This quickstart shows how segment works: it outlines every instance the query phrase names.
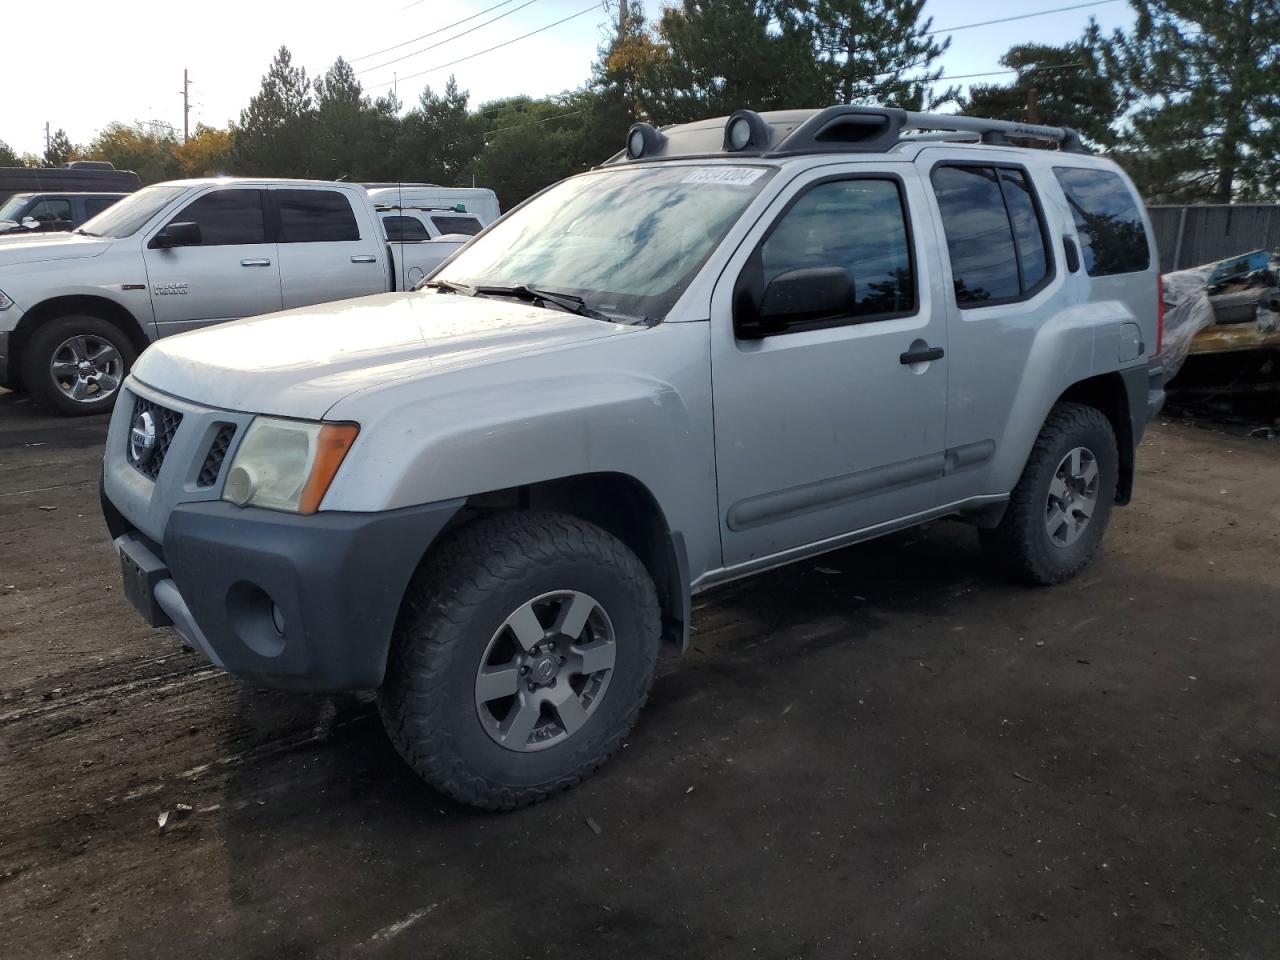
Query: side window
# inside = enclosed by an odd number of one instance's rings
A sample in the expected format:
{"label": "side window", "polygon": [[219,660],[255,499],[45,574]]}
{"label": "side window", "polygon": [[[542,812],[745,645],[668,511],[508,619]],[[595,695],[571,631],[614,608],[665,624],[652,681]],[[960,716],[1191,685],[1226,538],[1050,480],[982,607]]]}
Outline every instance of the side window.
{"label": "side window", "polygon": [[475,217],[467,216],[445,216],[433,215],[432,221],[441,234],[461,234],[473,236],[479,233],[482,228],[479,222]]}
{"label": "side window", "polygon": [[763,272],[761,290],[779,275],[793,270],[818,267],[840,267],[848,271],[854,287],[854,307],[851,316],[858,321],[908,314],[915,310],[915,279],[904,203],[898,182],[886,179],[849,179],[818,184],[800,196],[773,227],[760,249]]}
{"label": "side window", "polygon": [[202,246],[246,244],[260,244],[266,242],[265,222],[262,191],[250,189],[222,189],[205,194],[186,206],[168,222],[172,223],[195,222],[200,228]]}
{"label": "side window", "polygon": [[391,241],[417,241],[430,239],[430,235],[425,226],[416,217],[400,216],[389,216],[382,219],[387,239]]}
{"label": "side window", "polygon": [[33,217],[42,224],[70,221],[73,217],[69,200],[58,198],[43,199],[33,206],[25,216]]}
{"label": "side window", "polygon": [[1084,262],[1089,276],[1103,276],[1131,272],[1145,271],[1150,265],[1149,245],[1140,212],[1131,192],[1123,179],[1112,171],[1055,166],[1054,173],[1063,189],[1071,209],[1081,243]]}
{"label": "side window", "polygon": [[344,194],[331,190],[298,190],[289,189],[274,191],[280,224],[279,243],[359,241],[360,236],[357,222],[349,201]]}
{"label": "side window", "polygon": [[101,198],[99,199],[89,199],[85,201],[86,218],[92,218],[107,209],[115,203],[117,199],[111,198]]}
{"label": "side window", "polygon": [[936,167],[931,177],[941,216],[952,269],[956,301],[962,309],[1015,301],[1033,295],[1051,276],[1045,226],[1027,175],[1020,168],[947,166]]}

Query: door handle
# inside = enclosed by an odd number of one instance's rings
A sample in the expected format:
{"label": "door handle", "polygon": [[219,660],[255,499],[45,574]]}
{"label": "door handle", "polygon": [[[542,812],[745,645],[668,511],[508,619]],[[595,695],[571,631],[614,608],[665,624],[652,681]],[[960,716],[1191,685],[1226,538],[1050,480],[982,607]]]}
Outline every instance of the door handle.
{"label": "door handle", "polygon": [[354,255],[349,258],[352,263],[375,263],[377,258],[372,255]]}
{"label": "door handle", "polygon": [[940,359],[945,355],[942,347],[925,347],[907,351],[900,355],[900,362],[905,365],[929,362]]}
{"label": "door handle", "polygon": [[271,265],[271,260],[263,258],[252,258],[248,259],[241,259],[240,264],[245,267],[267,267]]}
{"label": "door handle", "polygon": [[1074,239],[1068,235],[1063,235],[1063,241],[1065,254],[1068,271],[1074,274],[1080,269],[1080,259],[1078,250]]}

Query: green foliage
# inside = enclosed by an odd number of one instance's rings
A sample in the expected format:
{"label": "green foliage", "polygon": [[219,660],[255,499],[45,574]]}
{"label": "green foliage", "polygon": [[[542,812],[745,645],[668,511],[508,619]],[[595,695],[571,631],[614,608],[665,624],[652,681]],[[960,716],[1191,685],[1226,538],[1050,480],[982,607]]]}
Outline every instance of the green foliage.
{"label": "green foliage", "polygon": [[51,137],[48,145],[43,155],[44,165],[51,167],[57,167],[64,163],[77,158],[78,153],[77,149],[63,129],[59,128]]}
{"label": "green foliage", "polygon": [[311,176],[315,153],[314,126],[315,120],[311,88],[305,69],[293,66],[290,51],[282,45],[263,79],[260,91],[252,97],[247,107],[241,111],[239,124],[234,127],[235,141],[234,162],[237,172],[241,174],[303,177]]}
{"label": "green foliage", "polygon": [[112,123],[107,125],[84,151],[85,158],[111,162],[118,169],[135,171],[143,182],[148,184],[181,177],[185,174],[175,151],[180,144],[174,130],[166,124],[145,124],[127,125],[120,123]]}
{"label": "green foliage", "polygon": [[[971,85],[968,97],[961,101],[962,112],[977,116],[1021,122],[1044,123],[1070,127],[1078,131],[1087,142],[1095,146],[1108,147],[1115,143],[1114,123],[1120,108],[1110,82],[1102,75],[1096,25],[1091,27],[1081,40],[1062,45],[1022,44],[1012,47],[1001,59],[1002,65],[1018,71],[1016,79],[1008,85],[982,84]],[[1028,107],[1034,100],[1035,116],[1029,115]]]}
{"label": "green foliage", "polygon": [[0,139],[0,167],[11,167],[20,165],[20,156],[5,142]]}
{"label": "green foliage", "polygon": [[1121,128],[1117,151],[1149,201],[1226,201],[1280,197],[1280,0],[1130,0],[1138,19],[1131,34],[1118,31],[1103,45],[1107,73],[1128,113]]}
{"label": "green foliage", "polygon": [[428,85],[423,91],[416,106],[403,118],[400,136],[400,154],[404,170],[403,179],[437,183],[448,186],[463,185],[471,165],[483,147],[483,117],[468,112],[469,93],[459,90],[452,75],[446,83],[443,93],[436,95]]}

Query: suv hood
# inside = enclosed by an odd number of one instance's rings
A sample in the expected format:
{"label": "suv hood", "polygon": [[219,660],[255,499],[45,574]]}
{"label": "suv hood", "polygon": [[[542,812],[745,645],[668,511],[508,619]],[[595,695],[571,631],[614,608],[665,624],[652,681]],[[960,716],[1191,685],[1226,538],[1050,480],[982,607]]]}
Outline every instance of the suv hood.
{"label": "suv hood", "polygon": [[25,231],[23,233],[0,236],[0,268],[14,265],[54,260],[64,260],[93,257],[103,254],[112,242],[106,238],[91,237],[80,234],[57,232],[33,234]]}
{"label": "suv hood", "polygon": [[638,326],[611,323],[517,302],[423,291],[377,295],[237,321],[160,340],[148,348],[134,366],[132,376],[150,387],[191,402],[237,411],[319,419],[339,400],[369,386],[508,359],[646,329]]}

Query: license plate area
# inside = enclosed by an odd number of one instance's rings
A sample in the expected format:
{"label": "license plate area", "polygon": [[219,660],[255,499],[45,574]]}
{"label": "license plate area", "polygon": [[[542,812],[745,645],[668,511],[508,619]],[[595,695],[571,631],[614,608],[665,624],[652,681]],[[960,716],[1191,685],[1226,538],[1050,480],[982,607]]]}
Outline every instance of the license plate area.
{"label": "license plate area", "polygon": [[171,625],[172,621],[155,600],[155,586],[168,576],[167,568],[148,548],[127,536],[117,541],[121,566],[123,588],[126,596],[134,607],[150,625],[155,627]]}

